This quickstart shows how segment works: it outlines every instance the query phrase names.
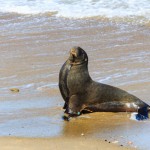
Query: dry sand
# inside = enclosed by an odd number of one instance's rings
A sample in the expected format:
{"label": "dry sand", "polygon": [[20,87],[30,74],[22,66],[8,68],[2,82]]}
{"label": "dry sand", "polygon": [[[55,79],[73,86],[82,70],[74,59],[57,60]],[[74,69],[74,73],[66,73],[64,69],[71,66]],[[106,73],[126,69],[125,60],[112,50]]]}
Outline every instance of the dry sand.
{"label": "dry sand", "polygon": [[17,138],[13,137],[15,138],[0,138],[0,149],[3,150],[53,150],[51,149],[56,150],[128,150],[126,149],[131,150],[131,148],[127,148],[106,142],[99,140],[90,139],[82,138],[42,138],[44,139],[38,138]]}

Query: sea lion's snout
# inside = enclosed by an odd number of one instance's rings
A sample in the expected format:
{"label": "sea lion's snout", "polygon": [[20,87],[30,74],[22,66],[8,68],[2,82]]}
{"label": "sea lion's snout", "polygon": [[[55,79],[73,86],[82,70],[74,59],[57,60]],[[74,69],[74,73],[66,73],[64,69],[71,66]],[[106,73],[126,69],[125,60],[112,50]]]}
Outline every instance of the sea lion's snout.
{"label": "sea lion's snout", "polygon": [[70,54],[73,55],[75,57],[81,57],[83,55],[84,51],[81,47],[76,46],[72,48],[71,47]]}
{"label": "sea lion's snout", "polygon": [[75,60],[77,56],[76,52],[72,49],[70,51],[70,55],[69,59],[71,63],[72,61],[72,63],[76,61]]}
{"label": "sea lion's snout", "polygon": [[74,57],[77,57],[77,52],[75,48],[73,48],[70,50],[70,54]]}
{"label": "sea lion's snout", "polygon": [[75,61],[79,55],[79,50],[80,52],[79,47],[73,47],[70,51],[70,55],[69,59],[71,62],[75,62]]}

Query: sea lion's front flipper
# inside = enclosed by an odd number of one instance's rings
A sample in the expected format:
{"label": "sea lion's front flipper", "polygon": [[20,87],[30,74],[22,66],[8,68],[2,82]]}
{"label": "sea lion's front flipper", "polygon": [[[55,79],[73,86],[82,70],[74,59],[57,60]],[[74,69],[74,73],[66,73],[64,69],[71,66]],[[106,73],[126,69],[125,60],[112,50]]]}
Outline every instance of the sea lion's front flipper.
{"label": "sea lion's front flipper", "polygon": [[70,116],[79,116],[81,112],[82,108],[82,104],[80,98],[79,99],[78,95],[72,95],[69,100],[69,108],[68,112]]}

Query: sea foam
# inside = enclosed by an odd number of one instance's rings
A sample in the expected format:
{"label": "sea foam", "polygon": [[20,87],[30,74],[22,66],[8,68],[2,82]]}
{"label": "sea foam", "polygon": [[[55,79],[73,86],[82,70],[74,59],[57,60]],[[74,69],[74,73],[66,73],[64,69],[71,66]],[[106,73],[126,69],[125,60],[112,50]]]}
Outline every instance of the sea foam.
{"label": "sea foam", "polygon": [[108,18],[117,17],[129,17],[131,18],[136,16],[137,17],[143,17],[149,19],[150,19],[150,4],[149,0],[135,1],[137,0],[41,0],[10,0],[4,1],[0,0],[1,5],[0,6],[0,12],[7,13],[31,14],[33,15],[37,14],[50,13],[60,17],[76,18],[93,17],[101,16],[102,17],[110,17]]}

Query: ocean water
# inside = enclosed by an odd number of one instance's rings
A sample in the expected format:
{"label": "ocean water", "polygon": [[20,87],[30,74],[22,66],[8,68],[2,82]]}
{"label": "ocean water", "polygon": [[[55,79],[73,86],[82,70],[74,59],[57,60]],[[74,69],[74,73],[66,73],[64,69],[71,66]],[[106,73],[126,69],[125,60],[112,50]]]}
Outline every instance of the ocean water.
{"label": "ocean water", "polygon": [[11,13],[26,14],[30,14],[34,15],[39,14],[50,14],[56,16],[71,18],[75,18],[96,17],[107,17],[111,18],[116,17],[127,17],[131,18],[138,17],[141,19],[145,20],[149,20],[150,18],[150,0],[140,0],[142,1],[134,0],[10,0],[4,1],[0,0],[0,12],[5,13]]}

